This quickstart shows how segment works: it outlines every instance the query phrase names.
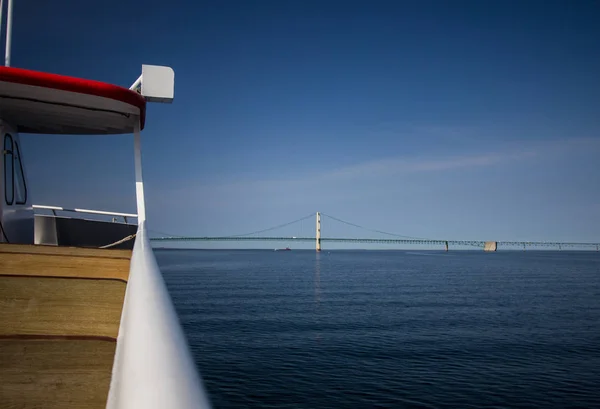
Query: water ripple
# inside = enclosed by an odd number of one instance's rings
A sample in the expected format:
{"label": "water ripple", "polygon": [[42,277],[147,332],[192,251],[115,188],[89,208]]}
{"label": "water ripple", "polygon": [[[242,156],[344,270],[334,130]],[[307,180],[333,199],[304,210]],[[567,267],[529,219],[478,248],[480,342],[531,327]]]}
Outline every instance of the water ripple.
{"label": "water ripple", "polygon": [[429,253],[385,252],[332,252],[326,257],[310,252],[277,253],[260,251],[160,251],[156,254],[215,408],[495,408],[600,407],[600,257],[595,253],[523,252],[487,254],[464,252],[425,257]]}

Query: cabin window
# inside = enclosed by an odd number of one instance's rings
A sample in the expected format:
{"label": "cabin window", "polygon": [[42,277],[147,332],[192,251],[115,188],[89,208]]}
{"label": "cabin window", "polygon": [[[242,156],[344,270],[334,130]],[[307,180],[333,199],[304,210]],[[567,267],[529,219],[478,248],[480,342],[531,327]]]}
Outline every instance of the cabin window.
{"label": "cabin window", "polygon": [[14,141],[10,134],[6,134],[4,140],[4,189],[5,201],[8,205],[12,205],[14,203],[21,205],[27,203],[27,190],[18,143]]}
{"label": "cabin window", "polygon": [[19,145],[17,142],[14,142],[14,160],[13,158],[14,166],[14,183],[16,204],[22,205],[27,203],[27,189],[20,152]]}
{"label": "cabin window", "polygon": [[5,201],[7,205],[12,205],[14,201],[14,161],[13,144],[13,140],[12,135],[6,134],[4,140],[4,187]]}

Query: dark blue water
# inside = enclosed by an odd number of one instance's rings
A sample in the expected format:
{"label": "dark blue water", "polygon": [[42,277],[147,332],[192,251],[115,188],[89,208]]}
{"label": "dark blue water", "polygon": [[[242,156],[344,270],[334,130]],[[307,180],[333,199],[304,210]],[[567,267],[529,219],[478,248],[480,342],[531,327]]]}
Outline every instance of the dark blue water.
{"label": "dark blue water", "polygon": [[541,408],[600,407],[600,254],[593,252],[501,252],[490,254],[470,252],[439,253],[433,252],[350,251],[312,252],[158,250],[156,254],[215,408],[400,408],[404,407],[441,408]]}

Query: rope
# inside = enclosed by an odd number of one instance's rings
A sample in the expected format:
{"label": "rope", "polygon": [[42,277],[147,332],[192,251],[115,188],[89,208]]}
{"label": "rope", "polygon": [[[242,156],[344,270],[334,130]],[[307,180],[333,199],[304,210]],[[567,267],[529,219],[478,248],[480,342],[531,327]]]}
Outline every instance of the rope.
{"label": "rope", "polygon": [[132,239],[137,235],[135,234],[134,234],[127,236],[120,240],[110,244],[103,246],[99,247],[100,249],[104,249],[113,247],[118,245],[124,242],[128,241]]}

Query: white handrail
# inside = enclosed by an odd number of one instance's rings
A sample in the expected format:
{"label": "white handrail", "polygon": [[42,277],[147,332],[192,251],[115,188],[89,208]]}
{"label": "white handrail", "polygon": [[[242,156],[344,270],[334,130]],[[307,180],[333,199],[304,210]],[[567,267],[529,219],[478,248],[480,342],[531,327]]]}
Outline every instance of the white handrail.
{"label": "white handrail", "polygon": [[192,408],[205,409],[211,408],[207,395],[191,354],[188,344],[155,258],[148,238],[144,220],[139,225],[132,255],[129,277],[121,319],[107,405],[107,409],[188,409]]}
{"label": "white handrail", "polygon": [[57,211],[75,212],[93,214],[113,216],[128,217],[136,217],[137,219],[137,214],[114,212],[112,212],[95,210],[75,208],[71,209],[57,206],[39,205],[31,205],[35,209],[43,209]]}

